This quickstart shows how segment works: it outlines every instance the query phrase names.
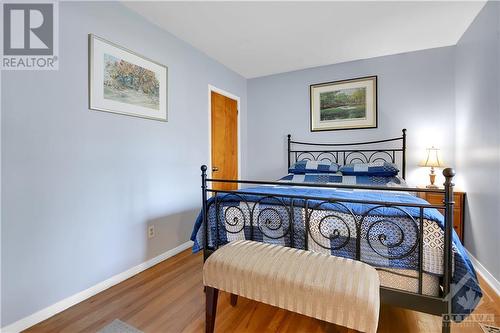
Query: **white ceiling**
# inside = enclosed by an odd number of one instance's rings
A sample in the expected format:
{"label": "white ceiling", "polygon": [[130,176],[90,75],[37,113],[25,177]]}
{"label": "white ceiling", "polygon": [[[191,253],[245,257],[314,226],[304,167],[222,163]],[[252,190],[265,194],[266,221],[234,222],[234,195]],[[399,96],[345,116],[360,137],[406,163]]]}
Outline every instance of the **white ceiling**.
{"label": "white ceiling", "polygon": [[261,2],[162,2],[126,2],[125,5],[181,39],[186,41],[203,52],[245,77],[250,78],[311,67],[456,44],[461,36],[484,5],[484,1],[464,2],[399,2]]}

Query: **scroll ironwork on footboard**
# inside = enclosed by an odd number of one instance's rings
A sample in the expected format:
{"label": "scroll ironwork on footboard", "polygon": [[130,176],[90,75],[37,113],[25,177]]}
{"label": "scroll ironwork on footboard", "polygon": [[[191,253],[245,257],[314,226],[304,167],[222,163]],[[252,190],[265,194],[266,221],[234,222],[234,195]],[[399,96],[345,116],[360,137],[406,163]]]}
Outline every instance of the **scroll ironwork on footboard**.
{"label": "scroll ironwork on footboard", "polygon": [[[359,260],[382,269],[404,269],[416,272],[417,288],[413,290],[402,290],[385,286],[381,291],[382,302],[436,315],[451,314],[450,300],[446,296],[450,291],[452,264],[453,178],[455,174],[454,169],[444,169],[445,180],[444,190],[350,185],[338,185],[245,180],[207,179],[207,166],[202,166],[202,180],[204,256],[206,258],[219,247],[233,240],[246,239],[261,241]],[[402,192],[429,192],[444,193],[443,205],[392,199]],[[424,275],[427,271],[441,276],[440,289],[438,295],[429,295],[424,292],[425,288]],[[444,212],[444,228],[432,228],[432,220],[438,208]],[[211,183],[237,183],[240,190],[220,190],[209,187]],[[440,263],[426,262],[426,252],[435,250],[442,254]],[[449,318],[443,320],[443,331],[449,331]],[[439,243],[435,248],[429,248],[431,243]]]}

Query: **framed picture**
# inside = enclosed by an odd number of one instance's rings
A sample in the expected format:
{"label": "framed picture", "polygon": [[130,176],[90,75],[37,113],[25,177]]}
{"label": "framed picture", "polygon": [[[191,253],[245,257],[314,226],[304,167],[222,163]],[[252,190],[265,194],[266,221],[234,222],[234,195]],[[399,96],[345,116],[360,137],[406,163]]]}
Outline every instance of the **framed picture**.
{"label": "framed picture", "polygon": [[103,111],[163,121],[167,121],[168,95],[168,71],[167,67],[153,61],[94,35],[89,34],[89,109]]}
{"label": "framed picture", "polygon": [[349,129],[377,128],[377,76],[372,76],[360,78],[310,85],[310,109],[311,131],[344,130]]}

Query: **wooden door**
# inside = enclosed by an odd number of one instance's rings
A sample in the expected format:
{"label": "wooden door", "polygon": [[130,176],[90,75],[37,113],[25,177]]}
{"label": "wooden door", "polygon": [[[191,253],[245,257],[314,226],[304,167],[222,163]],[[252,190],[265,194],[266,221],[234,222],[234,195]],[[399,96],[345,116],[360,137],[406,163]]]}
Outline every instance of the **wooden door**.
{"label": "wooden door", "polygon": [[[238,118],[237,101],[212,91],[211,94],[211,151],[212,178],[236,180],[238,177]],[[236,183],[213,183],[212,186],[214,189],[225,190],[231,190],[239,188]]]}

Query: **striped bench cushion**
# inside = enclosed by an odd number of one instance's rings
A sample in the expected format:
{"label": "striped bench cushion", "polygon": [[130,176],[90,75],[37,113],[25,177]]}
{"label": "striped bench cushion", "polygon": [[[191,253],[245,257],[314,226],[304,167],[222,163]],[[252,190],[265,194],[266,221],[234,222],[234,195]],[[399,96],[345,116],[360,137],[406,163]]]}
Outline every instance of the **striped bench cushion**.
{"label": "striped bench cushion", "polygon": [[205,285],[261,302],[363,332],[376,332],[379,314],[379,276],[373,267],[358,261],[276,245],[244,240],[228,243],[213,253],[204,264],[203,279]]}

